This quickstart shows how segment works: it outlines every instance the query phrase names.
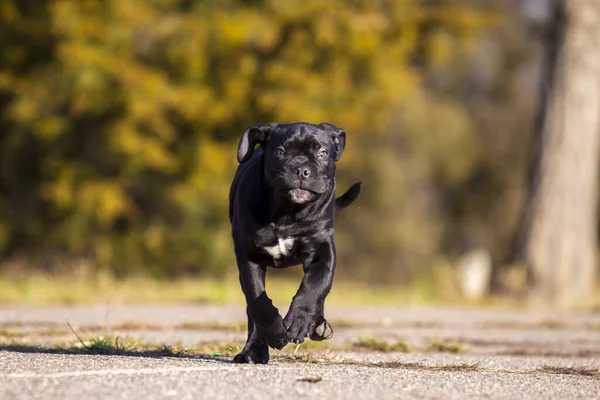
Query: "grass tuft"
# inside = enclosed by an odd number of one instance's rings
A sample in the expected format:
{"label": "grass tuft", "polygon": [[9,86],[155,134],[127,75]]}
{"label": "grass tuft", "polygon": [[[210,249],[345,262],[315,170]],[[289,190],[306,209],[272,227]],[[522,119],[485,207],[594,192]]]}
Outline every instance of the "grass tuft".
{"label": "grass tuft", "polygon": [[445,341],[437,338],[433,338],[430,345],[430,351],[440,352],[459,353],[464,352],[463,346],[459,343],[455,341]]}
{"label": "grass tuft", "polygon": [[404,341],[398,341],[395,343],[389,343],[385,341],[381,341],[371,337],[367,337],[365,338],[361,338],[356,342],[352,345],[356,348],[372,350],[382,352],[407,352],[411,351],[410,346]]}

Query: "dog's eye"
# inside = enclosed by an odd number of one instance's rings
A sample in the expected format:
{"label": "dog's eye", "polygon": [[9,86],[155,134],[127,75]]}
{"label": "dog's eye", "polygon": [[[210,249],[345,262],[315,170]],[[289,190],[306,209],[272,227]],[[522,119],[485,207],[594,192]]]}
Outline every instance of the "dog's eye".
{"label": "dog's eye", "polygon": [[325,157],[326,159],[329,154],[329,153],[327,149],[322,149],[317,153],[317,157],[324,159]]}
{"label": "dog's eye", "polygon": [[277,156],[281,157],[286,155],[286,154],[285,150],[281,147],[280,147],[278,148],[277,148],[275,152]]}

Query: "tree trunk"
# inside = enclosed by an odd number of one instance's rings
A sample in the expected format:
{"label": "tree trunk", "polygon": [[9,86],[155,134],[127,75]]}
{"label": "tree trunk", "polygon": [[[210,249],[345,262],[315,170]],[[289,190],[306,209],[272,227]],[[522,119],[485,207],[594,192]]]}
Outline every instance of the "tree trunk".
{"label": "tree trunk", "polygon": [[600,98],[600,0],[559,0],[556,4],[556,15],[553,24],[554,33],[547,65],[547,78],[540,111],[537,138],[538,153],[532,171],[532,185],[527,207],[523,242],[525,260],[529,268],[533,297],[551,306],[567,306],[588,301],[593,294],[595,283],[597,240],[597,189],[599,158]]}

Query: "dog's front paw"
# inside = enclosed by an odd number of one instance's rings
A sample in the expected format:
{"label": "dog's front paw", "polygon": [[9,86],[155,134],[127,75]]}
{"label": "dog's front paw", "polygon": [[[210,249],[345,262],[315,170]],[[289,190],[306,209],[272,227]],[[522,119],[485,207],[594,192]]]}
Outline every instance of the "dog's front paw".
{"label": "dog's front paw", "polygon": [[283,319],[278,315],[275,321],[268,327],[262,327],[257,325],[257,329],[260,336],[264,337],[269,347],[276,349],[282,349],[289,341],[284,326]]}
{"label": "dog's front paw", "polygon": [[301,307],[291,307],[286,316],[284,322],[286,328],[289,341],[296,343],[303,343],[304,339],[310,335],[314,331],[318,324],[318,322],[321,318],[317,316],[315,312],[307,308]]}

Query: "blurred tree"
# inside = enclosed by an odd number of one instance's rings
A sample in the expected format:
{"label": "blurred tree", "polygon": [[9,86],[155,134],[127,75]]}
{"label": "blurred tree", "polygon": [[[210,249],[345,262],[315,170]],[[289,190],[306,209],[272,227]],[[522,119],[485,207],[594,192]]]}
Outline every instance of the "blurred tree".
{"label": "blurred tree", "polygon": [[532,165],[531,190],[522,234],[526,261],[530,269],[534,296],[547,303],[561,306],[590,300],[595,286],[597,239],[597,201],[599,156],[600,102],[600,2],[585,0],[556,0],[554,19],[551,26],[552,33],[548,41],[548,55],[544,90],[535,145],[536,154]]}

